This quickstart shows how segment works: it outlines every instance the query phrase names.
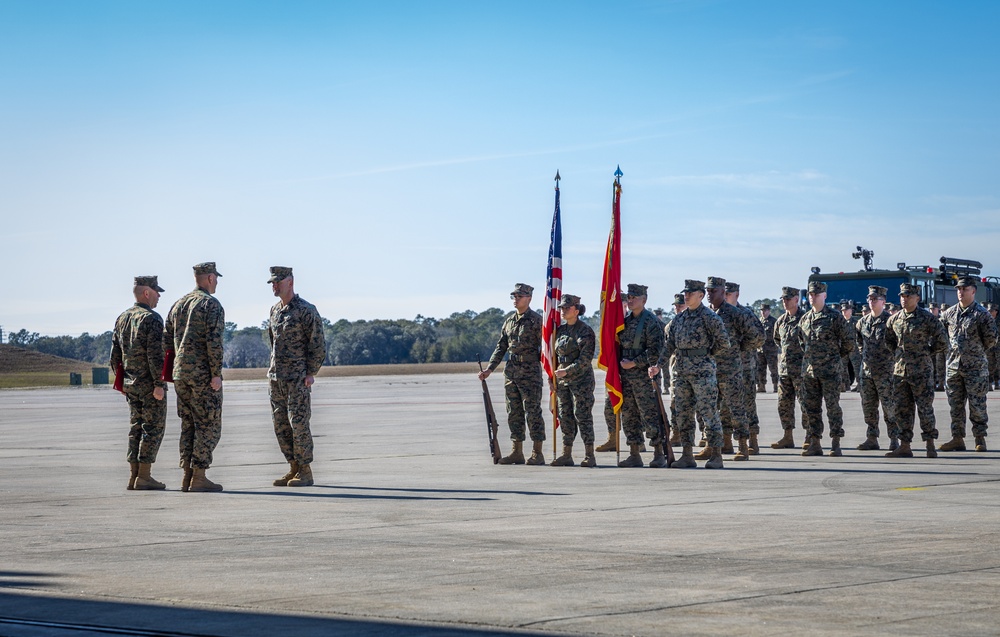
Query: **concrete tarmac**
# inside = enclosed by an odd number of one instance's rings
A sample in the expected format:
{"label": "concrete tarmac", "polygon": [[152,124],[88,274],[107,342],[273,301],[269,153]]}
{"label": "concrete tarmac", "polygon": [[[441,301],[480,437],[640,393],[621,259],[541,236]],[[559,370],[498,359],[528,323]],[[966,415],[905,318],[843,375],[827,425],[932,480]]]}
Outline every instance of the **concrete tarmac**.
{"label": "concrete tarmac", "polygon": [[[775,394],[758,395],[762,453],[747,462],[726,461],[725,470],[612,469],[615,453],[598,454],[599,469],[493,465],[489,457],[480,385],[472,374],[319,379],[313,393],[316,487],[295,489],[270,486],[287,469],[273,436],[265,381],[227,382],[224,392],[223,433],[209,477],[225,486],[223,494],[181,493],[177,453],[179,426],[172,392],[165,440],[152,474],[169,486],[166,492],[126,491],[127,408],[123,397],[108,387],[0,391],[0,635],[432,635],[555,634],[606,635],[999,635],[1000,626],[1000,464],[996,451],[943,453],[936,459],[924,459],[918,433],[914,459],[885,459],[882,452],[853,450],[865,438],[859,394],[842,394],[847,434],[843,458],[802,458],[799,450],[772,450],[766,445],[780,436]],[[500,419],[504,453],[508,451],[501,376],[489,380]],[[942,442],[949,438],[948,400],[939,392],[934,405]],[[605,440],[600,376],[595,415],[598,442]],[[992,392],[988,404],[995,423],[1000,392]],[[551,428],[544,455],[552,460]]]}

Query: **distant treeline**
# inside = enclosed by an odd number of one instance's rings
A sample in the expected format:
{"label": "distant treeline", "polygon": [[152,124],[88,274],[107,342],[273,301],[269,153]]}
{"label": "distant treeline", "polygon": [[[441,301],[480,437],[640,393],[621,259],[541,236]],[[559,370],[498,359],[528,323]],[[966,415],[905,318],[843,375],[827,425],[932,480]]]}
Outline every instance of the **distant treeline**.
{"label": "distant treeline", "polygon": [[[491,308],[479,313],[470,310],[455,313],[442,320],[418,315],[415,319],[339,321],[332,323],[324,317],[323,322],[327,345],[326,365],[348,365],[476,361],[477,354],[486,362],[493,350],[507,312],[498,308]],[[84,333],[77,337],[67,336],[48,337],[22,330],[8,334],[6,339],[9,344],[63,357],[99,364],[108,364],[112,343],[112,331],[96,335]],[[224,368],[255,368],[269,366],[269,347],[265,320],[260,327],[238,328],[237,324],[227,322],[224,334]],[[781,304],[774,299],[761,299],[751,305],[756,312],[762,302],[770,302],[776,317],[782,313]],[[599,329],[599,315],[590,314],[583,319],[595,329]],[[672,309],[663,315],[668,320],[674,315]]]}

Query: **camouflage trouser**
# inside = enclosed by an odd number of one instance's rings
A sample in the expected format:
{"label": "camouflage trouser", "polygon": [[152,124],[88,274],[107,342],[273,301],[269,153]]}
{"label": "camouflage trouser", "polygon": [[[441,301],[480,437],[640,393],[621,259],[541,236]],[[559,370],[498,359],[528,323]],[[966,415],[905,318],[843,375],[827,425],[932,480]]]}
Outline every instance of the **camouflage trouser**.
{"label": "camouflage trouser", "polygon": [[580,436],[585,444],[593,444],[595,440],[593,416],[592,411],[595,400],[595,381],[592,374],[570,382],[557,381],[556,390],[559,421],[564,446],[572,446],[579,430]]}
{"label": "camouflage trouser", "polygon": [[886,424],[887,435],[892,439],[900,436],[894,409],[894,401],[893,374],[886,372],[873,375],[864,375],[861,389],[862,408],[865,422],[867,426],[866,436],[879,438],[879,405],[881,404],[883,416]]}
{"label": "camouflage trouser", "polygon": [[939,437],[933,408],[934,394],[934,381],[931,373],[919,377],[893,376],[893,396],[895,411],[895,422],[900,440],[909,444],[912,443],[915,411],[919,416],[923,441],[935,440]]}
{"label": "camouflage trouser", "polygon": [[544,441],[546,437],[545,426],[541,409],[542,389],[541,367],[539,363],[529,364],[534,369],[512,369],[512,364],[508,362],[505,374],[504,386],[506,407],[508,414],[508,422],[512,441],[524,441],[526,425],[531,441]]}
{"label": "camouflage trouser", "polygon": [[935,384],[938,388],[944,385],[946,378],[946,361],[947,353],[943,352],[934,356],[934,374]]}
{"label": "camouflage trouser", "polygon": [[757,374],[756,361],[756,357],[752,355],[750,364],[744,366],[743,388],[744,400],[744,411],[750,434],[759,435],[760,431],[759,418],[757,411],[756,396],[756,380]]}
{"label": "camouflage trouser", "polygon": [[718,383],[714,374],[696,375],[686,375],[678,374],[671,377],[671,395],[673,399],[675,414],[674,426],[678,428],[682,445],[694,446],[695,416],[696,412],[705,419],[708,445],[714,447],[721,447],[723,443],[722,427],[717,408],[719,393]]}
{"label": "camouflage trouser", "polygon": [[311,388],[305,385],[304,378],[290,381],[280,380],[270,380],[269,391],[274,429],[280,450],[287,461],[305,465],[311,464],[313,460],[313,440],[310,428],[311,406]]}
{"label": "camouflage trouser", "polygon": [[717,376],[718,396],[718,411],[721,423],[724,436],[735,435],[737,439],[747,438],[749,433],[745,409],[745,405],[742,373],[733,375],[721,375]]}
{"label": "camouflage trouser", "polygon": [[968,413],[972,426],[972,432],[974,436],[987,436],[988,416],[986,402],[986,395],[988,391],[988,369],[984,366],[977,369],[965,371],[949,369],[947,379],[947,393],[950,409],[952,435],[965,438],[966,432],[966,402],[968,402]]}
{"label": "camouflage trouser", "polygon": [[841,358],[841,379],[843,391],[848,391],[851,386],[851,378],[850,370],[852,370],[855,381],[860,383],[861,379],[861,358],[856,347],[849,355]]}
{"label": "camouflage trouser", "polygon": [[822,406],[825,401],[830,427],[830,438],[840,438],[844,436],[843,419],[843,411],[839,404],[841,388],[841,381],[839,377],[827,378],[822,379],[813,377],[805,376],[802,383],[809,435],[821,439],[824,429],[824,424],[822,414]]}
{"label": "camouflage trouser", "polygon": [[626,435],[627,444],[640,444],[644,442],[643,433],[653,445],[664,442],[660,433],[661,421],[657,397],[657,391],[650,380],[645,367],[638,367],[628,370],[622,370],[623,405],[621,411],[622,428]]}
{"label": "camouflage trouser", "polygon": [[776,385],[779,383],[778,364],[778,352],[777,348],[769,348],[758,352],[757,357],[757,384],[759,388],[766,389],[767,376],[769,370],[772,384]]}
{"label": "camouflage trouser", "polygon": [[212,461],[212,455],[221,437],[221,417],[223,397],[223,390],[215,391],[206,383],[192,383],[182,380],[175,380],[178,415],[181,421],[180,446],[180,466],[184,466],[185,462],[189,461],[192,468],[210,468]]}
{"label": "camouflage trouser", "polygon": [[167,408],[166,394],[163,400],[157,400],[153,397],[152,388],[135,393],[131,390],[127,390],[125,395],[130,411],[130,426],[127,456],[127,462],[154,463],[165,432],[165,423]]}
{"label": "camouflage trouser", "polygon": [[992,348],[987,354],[989,369],[989,377],[988,379],[990,383],[994,383],[1000,375],[1000,367],[998,367],[998,352],[996,348]]}
{"label": "camouflage trouser", "polygon": [[606,396],[604,407],[604,415],[608,431],[609,439],[610,439],[615,435],[616,423],[616,418],[611,401],[610,396]]}
{"label": "camouflage trouser", "polygon": [[777,410],[783,430],[792,430],[795,426],[795,419],[794,415],[796,398],[799,404],[802,417],[802,428],[808,430],[806,409],[804,401],[804,393],[801,376],[779,376]]}

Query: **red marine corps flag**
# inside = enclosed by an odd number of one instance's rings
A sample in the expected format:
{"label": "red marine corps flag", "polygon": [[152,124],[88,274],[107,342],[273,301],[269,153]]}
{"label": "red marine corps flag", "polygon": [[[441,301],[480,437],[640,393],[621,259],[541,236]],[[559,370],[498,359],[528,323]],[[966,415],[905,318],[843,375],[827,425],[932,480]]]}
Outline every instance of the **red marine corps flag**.
{"label": "red marine corps flag", "polygon": [[[543,368],[550,381],[554,381],[554,372],[557,366],[554,352],[556,331],[562,321],[558,306],[561,299],[562,281],[561,222],[560,218],[559,187],[560,176],[557,169],[555,192],[555,207],[551,230],[551,236],[547,270],[546,295],[544,300],[542,333],[541,354]],[[559,425],[555,404],[554,392],[550,391],[550,404],[553,415],[553,428],[554,432]],[[553,448],[555,452],[556,433],[553,433]]]}
{"label": "red marine corps flag", "polygon": [[[621,264],[620,203],[621,192],[620,179],[623,175],[619,166],[615,173],[613,192],[612,223],[608,241],[602,282],[599,337],[600,343],[599,368],[606,371],[606,389],[615,413],[620,411],[623,399],[618,356],[619,348],[618,335],[624,328],[624,318],[623,299],[621,291]],[[614,437],[618,438],[617,429]]]}

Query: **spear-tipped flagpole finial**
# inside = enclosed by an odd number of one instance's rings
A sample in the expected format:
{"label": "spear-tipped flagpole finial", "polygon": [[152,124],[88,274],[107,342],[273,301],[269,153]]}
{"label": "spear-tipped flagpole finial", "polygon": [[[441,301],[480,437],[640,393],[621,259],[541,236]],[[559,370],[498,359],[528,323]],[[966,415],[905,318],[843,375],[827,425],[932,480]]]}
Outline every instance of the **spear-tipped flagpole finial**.
{"label": "spear-tipped flagpole finial", "polygon": [[554,179],[556,183],[556,188],[558,188],[559,184],[559,182],[561,179],[559,172],[558,168]]}
{"label": "spear-tipped flagpole finial", "polygon": [[618,165],[614,174],[615,178],[616,176],[616,181],[620,181],[620,179],[623,175],[623,173],[620,168],[620,165]]}

